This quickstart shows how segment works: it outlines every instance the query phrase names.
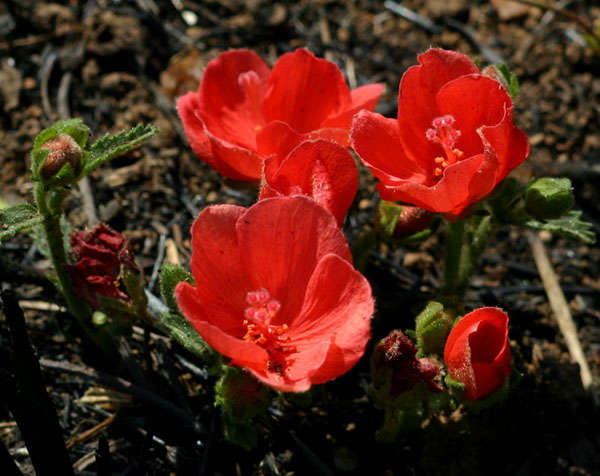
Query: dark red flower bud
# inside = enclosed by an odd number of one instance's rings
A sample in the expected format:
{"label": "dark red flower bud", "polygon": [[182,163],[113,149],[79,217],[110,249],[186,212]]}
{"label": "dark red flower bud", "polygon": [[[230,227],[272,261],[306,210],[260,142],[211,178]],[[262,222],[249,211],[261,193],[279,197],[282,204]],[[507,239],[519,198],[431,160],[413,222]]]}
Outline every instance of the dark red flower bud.
{"label": "dark red flower bud", "polygon": [[441,392],[442,388],[434,381],[439,372],[438,367],[426,358],[420,359],[416,357],[417,350],[412,342],[405,334],[398,330],[394,330],[385,338],[380,341],[375,348],[373,356],[373,366],[376,373],[378,369],[392,369],[390,393],[395,396],[411,390],[418,382],[425,383],[432,392]]}
{"label": "dark red flower bud", "polygon": [[49,151],[45,162],[42,168],[41,172],[43,179],[48,179],[55,176],[68,162],[76,174],[79,171],[81,163],[82,151],[78,143],[70,136],[66,134],[59,134],[59,135],[43,144],[42,148]]}
{"label": "dark red flower bud", "polygon": [[119,289],[119,283],[122,264],[133,271],[140,272],[135,263],[133,254],[125,237],[121,234],[111,229],[103,223],[99,223],[95,228],[89,231],[73,232],[71,239],[72,250],[77,261],[75,265],[67,265],[66,269],[70,274],[74,290],[78,296],[95,306],[98,306],[97,295],[129,301],[129,296]]}
{"label": "dark red flower bud", "polygon": [[401,213],[396,226],[394,236],[398,238],[408,236],[423,230],[431,225],[434,215],[426,210],[417,207],[403,206]]}

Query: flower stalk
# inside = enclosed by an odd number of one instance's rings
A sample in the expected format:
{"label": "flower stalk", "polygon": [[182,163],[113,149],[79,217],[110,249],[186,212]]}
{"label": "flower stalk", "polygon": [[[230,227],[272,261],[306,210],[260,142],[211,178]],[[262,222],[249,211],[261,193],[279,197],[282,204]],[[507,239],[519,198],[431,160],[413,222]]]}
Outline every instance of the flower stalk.
{"label": "flower stalk", "polygon": [[65,267],[68,263],[64,242],[64,237],[60,222],[60,218],[62,214],[62,203],[66,193],[62,190],[49,191],[43,183],[37,182],[34,189],[34,197],[40,213],[43,219],[41,228],[48,247],[49,256],[56,274],[59,288],[64,297],[70,312],[75,317],[89,339],[99,348],[109,360],[113,360],[116,354],[116,345],[112,336],[104,327],[95,328],[91,326],[92,318],[91,310],[88,305],[74,294],[70,277]]}

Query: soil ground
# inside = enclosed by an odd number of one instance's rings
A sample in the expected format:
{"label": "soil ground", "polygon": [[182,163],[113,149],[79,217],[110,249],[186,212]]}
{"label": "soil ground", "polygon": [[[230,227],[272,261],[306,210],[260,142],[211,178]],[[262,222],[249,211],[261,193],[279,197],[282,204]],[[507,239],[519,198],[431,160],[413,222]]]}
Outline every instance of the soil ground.
{"label": "soil ground", "polygon": [[[577,208],[600,231],[600,66],[576,25],[554,14],[531,7],[506,12],[515,3],[454,0],[404,1],[402,5],[434,23],[426,27],[400,17],[374,0],[300,2],[163,0],[60,2],[8,0],[0,5],[0,199],[10,204],[31,200],[28,155],[35,135],[61,116],[82,117],[97,137],[143,122],[153,122],[162,132],[144,146],[104,166],[91,177],[92,192],[102,220],[129,237],[152,292],[158,294],[154,263],[175,254],[185,267],[190,258],[189,226],[200,208],[213,203],[252,204],[256,192],[234,188],[196,158],[185,140],[174,107],[174,98],[196,87],[204,64],[227,48],[253,48],[271,63],[280,55],[302,45],[340,65],[352,87],[372,82],[385,82],[386,90],[377,111],[395,117],[397,87],[401,74],[429,45],[458,50],[481,60],[482,66],[499,59],[506,62],[522,82],[515,113],[517,123],[530,135],[532,156],[517,174],[523,180],[542,175],[571,177],[575,187]],[[95,458],[97,446],[108,443],[113,474],[235,474],[239,475],[318,474],[447,474],[600,475],[600,436],[594,399],[581,386],[578,367],[572,363],[549,307],[525,236],[519,229],[505,228],[497,234],[468,293],[468,309],[486,305],[502,306],[510,315],[516,379],[505,402],[479,414],[458,412],[433,421],[392,447],[375,444],[372,437],[383,416],[367,401],[368,359],[364,359],[351,373],[313,392],[310,401],[281,397],[260,426],[259,447],[249,453],[226,443],[220,430],[219,414],[212,403],[214,380],[206,375],[201,361],[174,343],[152,334],[145,342],[142,328],[122,344],[144,370],[104,369],[85,348],[78,331],[53,291],[39,275],[50,268],[26,236],[0,246],[0,281],[11,284],[24,307],[31,339],[40,358],[103,370],[141,385],[189,413],[198,430],[193,434],[182,430],[175,421],[127,395],[100,395],[92,379],[70,372],[43,368],[45,383],[54,404],[78,474],[102,474]],[[373,254],[366,270],[378,302],[373,335],[378,339],[394,328],[411,328],[415,310],[436,291],[440,277],[440,247],[437,235],[424,243],[391,251],[384,245]],[[570,305],[597,386],[600,368],[600,248],[548,236],[546,244]],[[371,223],[376,194],[372,178],[362,169],[360,191],[344,229],[350,241]],[[0,437],[25,474],[34,474],[21,434],[6,407],[0,407]],[[600,7],[593,1],[566,1],[568,10],[589,19],[600,20]],[[80,229],[87,225],[80,192],[75,190],[68,204],[70,221]],[[8,328],[0,315],[0,350],[9,346]],[[104,422],[104,426],[82,438],[82,433]]]}

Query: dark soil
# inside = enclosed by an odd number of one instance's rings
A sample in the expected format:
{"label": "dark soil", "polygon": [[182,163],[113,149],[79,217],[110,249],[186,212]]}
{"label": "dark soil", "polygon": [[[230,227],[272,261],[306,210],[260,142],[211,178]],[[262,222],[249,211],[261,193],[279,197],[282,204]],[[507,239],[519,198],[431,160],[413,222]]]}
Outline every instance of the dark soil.
{"label": "dark soil", "polygon": [[[387,85],[377,111],[395,117],[397,84],[403,71],[416,62],[416,55],[432,45],[460,51],[480,59],[483,66],[499,56],[520,78],[521,90],[516,105],[516,121],[530,136],[533,153],[517,174],[521,179],[545,175],[569,176],[575,185],[577,206],[600,232],[600,63],[582,41],[581,30],[560,17],[530,7],[514,18],[501,20],[492,2],[455,0],[406,1],[402,4],[436,23],[441,31],[435,34],[388,11],[381,2],[370,0],[281,2],[226,0],[109,0],[51,3],[28,0],[8,0],[0,5],[0,199],[10,204],[31,200],[28,155],[35,135],[63,115],[83,118],[97,136],[150,121],[162,131],[146,145],[99,169],[90,180],[100,219],[129,237],[153,293],[158,294],[154,262],[175,256],[186,266],[190,257],[189,226],[201,207],[214,203],[252,204],[256,192],[234,188],[195,157],[184,138],[174,107],[174,98],[195,86],[205,63],[227,48],[252,48],[272,63],[281,54],[302,45],[340,65],[352,86],[378,81]],[[285,396],[276,400],[267,419],[261,421],[258,448],[248,453],[223,441],[219,412],[213,406],[214,379],[206,375],[203,362],[167,339],[151,333],[146,340],[141,327],[121,344],[128,366],[107,369],[83,343],[82,336],[50,284],[41,277],[50,267],[25,235],[0,246],[0,280],[15,290],[26,313],[28,332],[39,357],[68,365],[98,369],[141,386],[190,415],[187,425],[147,402],[127,394],[102,393],[91,376],[43,366],[44,382],[54,404],[76,474],[266,474],[447,474],[600,475],[600,434],[597,429],[598,410],[591,395],[582,389],[578,366],[572,363],[552,314],[523,232],[505,227],[497,234],[468,293],[467,309],[488,305],[500,306],[510,314],[515,373],[508,397],[502,404],[476,414],[459,410],[435,420],[392,446],[377,445],[373,438],[382,416],[367,399],[368,365],[366,358],[349,374],[312,392],[310,397]],[[394,328],[410,328],[416,311],[439,288],[441,247],[437,235],[422,244],[392,251],[381,245],[365,269],[378,301],[373,337],[380,338]],[[597,385],[600,368],[600,248],[547,236],[547,246],[569,303]],[[373,180],[362,170],[361,188],[344,230],[351,241],[371,222],[376,199]],[[0,405],[0,437],[24,474],[35,474],[22,437],[8,408]],[[87,218],[77,189],[69,201],[70,220],[76,228],[85,228]],[[583,17],[600,19],[600,7],[593,1],[570,1],[567,8]],[[5,318],[0,314],[0,358],[4,358],[10,342]],[[104,421],[98,432],[84,433]]]}

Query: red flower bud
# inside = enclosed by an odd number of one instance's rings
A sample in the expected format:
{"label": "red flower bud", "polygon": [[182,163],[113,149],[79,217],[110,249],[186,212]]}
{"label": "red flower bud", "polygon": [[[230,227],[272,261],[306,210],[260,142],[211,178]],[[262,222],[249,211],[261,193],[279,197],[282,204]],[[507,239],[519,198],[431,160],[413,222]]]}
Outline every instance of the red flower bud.
{"label": "red flower bud", "polygon": [[433,214],[421,208],[408,206],[403,206],[402,210],[395,229],[394,237],[399,238],[412,235],[430,226],[433,220],[434,216]]}
{"label": "red flower bud", "polygon": [[99,223],[92,231],[73,232],[71,239],[71,246],[77,261],[75,265],[67,265],[66,269],[70,274],[74,290],[78,296],[95,306],[98,306],[97,295],[129,301],[129,296],[119,289],[119,281],[121,273],[121,264],[137,272],[140,272],[135,263],[133,254],[125,237],[121,234],[111,229],[103,223]]}
{"label": "red flower bud", "polygon": [[465,385],[465,399],[472,401],[479,399],[493,392],[503,384],[511,372],[511,354],[508,339],[508,314],[497,308],[487,307],[475,310],[463,317],[449,334],[444,351],[444,356],[450,376]]}
{"label": "red flower bud", "polygon": [[80,168],[81,162],[82,152],[81,148],[75,140],[69,135],[61,133],[54,138],[44,143],[41,148],[49,150],[45,163],[42,168],[41,172],[43,179],[49,179],[54,176],[68,163],[69,163],[76,174]]}
{"label": "red flower bud", "polygon": [[398,330],[394,330],[385,338],[380,341],[375,348],[373,358],[373,365],[374,369],[393,369],[390,393],[395,396],[410,390],[419,382],[425,383],[432,392],[441,392],[442,388],[433,380],[439,373],[437,366],[427,359],[416,357],[417,350],[412,342],[405,334]]}

